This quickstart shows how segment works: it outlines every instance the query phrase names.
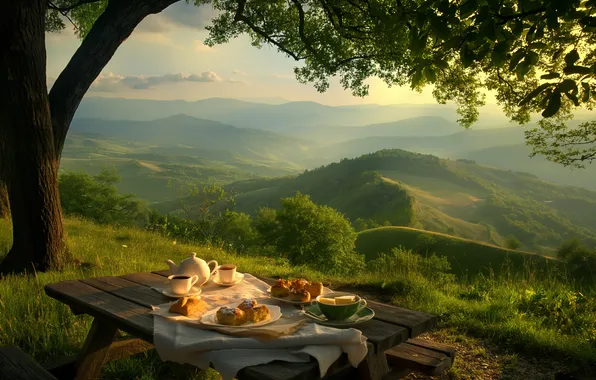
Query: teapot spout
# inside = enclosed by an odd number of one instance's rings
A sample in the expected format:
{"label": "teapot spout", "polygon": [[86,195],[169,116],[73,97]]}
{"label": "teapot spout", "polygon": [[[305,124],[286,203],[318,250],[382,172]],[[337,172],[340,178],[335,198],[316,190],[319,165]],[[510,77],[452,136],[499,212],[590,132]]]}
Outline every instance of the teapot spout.
{"label": "teapot spout", "polygon": [[170,274],[175,274],[178,270],[178,266],[171,260],[167,260],[166,262],[168,265],[170,269]]}

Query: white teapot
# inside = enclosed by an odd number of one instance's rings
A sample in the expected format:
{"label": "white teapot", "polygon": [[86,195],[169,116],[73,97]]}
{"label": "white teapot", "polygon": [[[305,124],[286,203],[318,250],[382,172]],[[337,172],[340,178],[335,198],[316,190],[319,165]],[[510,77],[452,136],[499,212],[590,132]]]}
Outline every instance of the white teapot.
{"label": "white teapot", "polygon": [[[189,257],[181,262],[178,267],[172,260],[168,260],[165,262],[169,265],[171,274],[181,274],[190,276],[197,275],[198,279],[195,286],[200,286],[206,283],[212,275],[216,272],[218,265],[217,261],[213,260],[206,262],[203,259],[197,258],[195,252],[191,252]],[[211,272],[209,265],[214,262],[214,268]]]}

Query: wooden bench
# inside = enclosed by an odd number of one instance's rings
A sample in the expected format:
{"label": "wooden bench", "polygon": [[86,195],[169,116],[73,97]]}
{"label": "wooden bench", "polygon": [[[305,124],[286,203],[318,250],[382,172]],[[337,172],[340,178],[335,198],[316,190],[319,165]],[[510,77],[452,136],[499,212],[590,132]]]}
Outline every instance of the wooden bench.
{"label": "wooden bench", "polygon": [[0,347],[0,379],[15,380],[55,380],[57,379],[44,369],[31,358],[17,347],[15,346],[8,346],[4,347]]}
{"label": "wooden bench", "polygon": [[421,339],[410,339],[405,342],[386,351],[386,358],[389,365],[401,369],[401,373],[396,373],[395,379],[401,377],[411,372],[420,372],[432,376],[440,374],[451,367],[455,358],[455,349],[454,347]]}

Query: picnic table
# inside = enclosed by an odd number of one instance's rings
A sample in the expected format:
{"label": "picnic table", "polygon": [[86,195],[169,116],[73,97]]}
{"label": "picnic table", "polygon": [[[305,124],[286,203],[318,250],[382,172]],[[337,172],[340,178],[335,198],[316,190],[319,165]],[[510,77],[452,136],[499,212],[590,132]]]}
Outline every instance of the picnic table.
{"label": "picnic table", "polygon": [[[47,295],[69,306],[74,314],[87,314],[94,318],[91,327],[81,351],[76,357],[63,358],[45,367],[60,378],[97,379],[105,362],[130,356],[153,348],[153,320],[154,316],[150,314],[151,306],[171,302],[169,298],[150,288],[163,285],[170,271],[164,271],[136,273],[119,276],[100,277],[58,282],[46,285],[45,290]],[[375,318],[355,327],[368,338],[368,354],[357,369],[351,367],[345,355],[339,358],[328,371],[325,378],[342,379],[359,378],[369,380],[383,379],[391,372],[385,356],[386,351],[433,328],[437,320],[437,316],[381,303],[369,301],[368,306],[375,311]],[[319,369],[315,360],[308,363],[275,362],[245,368],[239,372],[237,378],[243,380],[297,380],[319,378]],[[119,331],[129,334],[133,338],[121,339]],[[276,280],[260,277],[264,281],[271,284]]]}

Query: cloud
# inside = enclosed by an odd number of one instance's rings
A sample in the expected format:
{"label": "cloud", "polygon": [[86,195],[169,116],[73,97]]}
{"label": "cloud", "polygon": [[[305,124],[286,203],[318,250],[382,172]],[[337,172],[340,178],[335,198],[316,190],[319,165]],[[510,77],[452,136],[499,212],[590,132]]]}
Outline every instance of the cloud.
{"label": "cloud", "polygon": [[158,15],[150,15],[143,20],[135,29],[135,32],[154,33],[165,33],[171,31],[171,25],[164,21],[164,19]]}
{"label": "cloud", "polygon": [[209,52],[213,50],[212,48],[204,44],[202,41],[198,40],[194,40],[193,43],[193,47],[195,51],[200,52]]}
{"label": "cloud", "polygon": [[152,88],[160,85],[184,82],[197,82],[201,83],[216,82],[222,81],[218,74],[211,71],[198,74],[185,75],[181,73],[166,74],[162,75],[150,76],[141,75],[137,76],[123,76],[110,73],[100,75],[92,84],[90,91],[101,92],[115,92],[127,89],[139,90]]}
{"label": "cloud", "polygon": [[287,74],[273,73],[269,75],[271,76],[271,77],[279,79],[295,79],[295,74]]}
{"label": "cloud", "polygon": [[243,76],[247,76],[249,74],[246,72],[241,70],[235,69],[232,72],[232,74],[237,75]]}
{"label": "cloud", "polygon": [[198,7],[193,4],[188,4],[185,2],[176,2],[159,15],[168,23],[193,29],[203,30],[206,26],[210,24],[211,20],[218,14],[212,7],[206,6],[202,6]]}

